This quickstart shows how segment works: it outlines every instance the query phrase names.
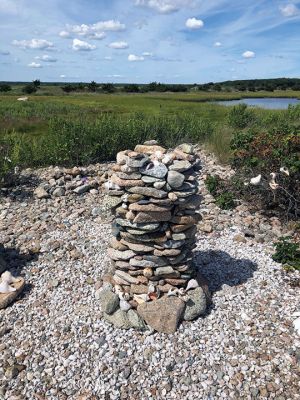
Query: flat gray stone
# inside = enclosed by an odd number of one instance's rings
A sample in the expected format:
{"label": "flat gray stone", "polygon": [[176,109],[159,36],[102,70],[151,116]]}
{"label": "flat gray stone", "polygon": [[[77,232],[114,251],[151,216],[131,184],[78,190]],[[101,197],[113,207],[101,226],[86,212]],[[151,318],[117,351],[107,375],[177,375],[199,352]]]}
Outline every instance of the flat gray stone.
{"label": "flat gray stone", "polygon": [[168,169],[165,164],[161,163],[155,163],[151,162],[142,168],[140,168],[140,172],[144,175],[146,175],[161,179],[163,179],[166,175],[168,171]]}
{"label": "flat gray stone", "polygon": [[52,194],[55,197],[61,197],[65,195],[65,189],[63,187],[59,187],[55,189]]}
{"label": "flat gray stone", "polygon": [[187,321],[190,321],[205,313],[207,306],[206,297],[205,293],[201,287],[197,287],[196,289],[190,290],[187,293],[189,299],[186,303],[186,307],[184,313],[183,319]]}
{"label": "flat gray stone", "polygon": [[114,260],[121,260],[119,261],[125,260],[125,261],[135,256],[135,254],[132,250],[128,250],[122,251],[116,250],[112,248],[109,248],[108,251],[108,256]]}
{"label": "flat gray stone", "polygon": [[175,160],[174,159],[173,164],[172,163],[169,167],[170,172],[172,170],[180,172],[182,172],[186,171],[192,167],[192,165],[189,161],[185,160]]}
{"label": "flat gray stone", "polygon": [[103,313],[103,318],[108,322],[112,324],[117,328],[122,329],[130,329],[132,326],[128,318],[127,314],[128,313],[119,309],[110,315],[106,313]]}
{"label": "flat gray stone", "polygon": [[147,329],[147,327],[143,319],[139,316],[137,312],[131,309],[127,312],[127,317],[130,324],[132,328],[143,331]]}
{"label": "flat gray stone", "polygon": [[166,266],[164,267],[160,267],[156,268],[154,272],[155,276],[165,275],[170,274],[174,272],[174,269],[170,266]]}
{"label": "flat gray stone", "polygon": [[107,314],[112,314],[118,308],[119,304],[119,297],[109,289],[102,289],[99,294],[99,298],[101,305],[102,311]]}
{"label": "flat gray stone", "polygon": [[139,194],[151,197],[158,198],[163,198],[167,196],[167,192],[153,188],[149,187],[140,187],[136,186],[128,189],[126,190],[131,193]]}
{"label": "flat gray stone", "polygon": [[174,170],[175,171],[170,170],[168,173],[167,180],[168,184],[173,188],[177,189],[181,187],[184,181],[185,177],[184,175],[179,172]]}
{"label": "flat gray stone", "polygon": [[73,192],[79,195],[84,193],[90,190],[91,188],[92,187],[88,184],[83,184],[85,185],[82,185],[73,190]]}

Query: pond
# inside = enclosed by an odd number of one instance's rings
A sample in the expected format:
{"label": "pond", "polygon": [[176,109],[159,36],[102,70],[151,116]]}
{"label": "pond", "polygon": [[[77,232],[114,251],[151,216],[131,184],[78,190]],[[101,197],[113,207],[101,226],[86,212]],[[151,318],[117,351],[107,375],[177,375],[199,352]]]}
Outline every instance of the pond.
{"label": "pond", "polygon": [[248,105],[248,106],[265,108],[268,109],[287,109],[289,105],[300,105],[300,99],[294,98],[243,98],[245,99],[235,100],[229,100],[219,101],[216,103],[227,106],[231,106],[244,103]]}

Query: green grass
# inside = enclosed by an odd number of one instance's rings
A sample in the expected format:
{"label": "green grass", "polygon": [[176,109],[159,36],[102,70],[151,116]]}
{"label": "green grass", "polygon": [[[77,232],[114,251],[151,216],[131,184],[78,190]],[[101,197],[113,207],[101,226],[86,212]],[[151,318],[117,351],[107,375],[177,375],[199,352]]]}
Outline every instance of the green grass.
{"label": "green grass", "polygon": [[[178,93],[174,94],[168,93],[122,94],[80,93],[64,94],[58,86],[42,86],[37,94],[29,95],[28,102],[18,102],[20,86],[16,85],[10,93],[0,96],[0,146],[4,146],[13,163],[23,166],[43,166],[51,164],[79,164],[110,159],[114,159],[116,152],[125,148],[132,148],[135,144],[147,139],[157,138],[161,144],[171,147],[180,142],[187,141],[204,144],[218,156],[225,163],[230,157],[230,142],[234,128],[228,124],[228,115],[230,108],[213,103],[213,100],[232,99],[244,97],[299,97],[300,93],[289,91],[265,92],[221,93],[191,92],[183,94]],[[282,118],[288,111],[275,111],[256,109],[253,112],[257,121],[275,121]]]}

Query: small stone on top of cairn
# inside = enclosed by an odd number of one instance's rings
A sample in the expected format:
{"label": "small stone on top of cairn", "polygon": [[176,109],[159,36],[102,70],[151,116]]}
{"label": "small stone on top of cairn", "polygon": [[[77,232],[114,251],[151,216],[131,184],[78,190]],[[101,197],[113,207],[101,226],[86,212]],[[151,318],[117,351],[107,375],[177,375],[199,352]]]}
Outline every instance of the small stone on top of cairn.
{"label": "small stone on top of cairn", "polygon": [[120,197],[120,205],[115,208],[115,219],[113,225],[113,232],[115,237],[111,240],[108,255],[112,259],[113,271],[100,296],[101,303],[105,318],[117,327],[145,329],[145,322],[157,331],[168,333],[175,332],[180,321],[191,320],[204,313],[206,308],[206,295],[202,287],[203,283],[195,270],[192,259],[192,251],[195,246],[196,225],[200,218],[197,212],[200,202],[198,190],[197,172],[200,166],[200,161],[195,154],[193,146],[189,144],[183,144],[170,151],[158,145],[156,141],[151,141],[135,147],[134,151],[128,150],[117,153],[117,162],[113,167],[113,174],[106,184],[109,194]]}

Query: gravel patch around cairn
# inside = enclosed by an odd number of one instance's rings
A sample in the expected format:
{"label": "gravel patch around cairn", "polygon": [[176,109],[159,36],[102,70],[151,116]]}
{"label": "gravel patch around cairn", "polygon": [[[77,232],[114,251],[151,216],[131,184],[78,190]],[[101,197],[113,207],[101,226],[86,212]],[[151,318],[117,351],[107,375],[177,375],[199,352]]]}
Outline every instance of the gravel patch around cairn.
{"label": "gravel patch around cairn", "polygon": [[135,400],[174,399],[178,400],[203,399],[299,399],[300,340],[293,328],[292,314],[300,310],[299,287],[290,286],[289,279],[299,279],[299,273],[294,273],[287,278],[280,265],[271,260],[269,248],[250,239],[244,243],[233,240],[241,231],[237,225],[205,235],[199,233],[194,256],[197,266],[208,281],[212,292],[212,304],[206,315],[192,322],[184,322],[173,335],[115,329],[103,319],[96,293],[102,284],[101,277],[106,273],[109,262],[107,253],[108,243],[112,236],[109,219],[101,208],[107,198],[87,193],[81,196],[74,195],[40,200],[34,198],[24,201],[13,201],[8,198],[0,199],[0,242],[4,243],[3,257],[8,261],[12,273],[24,277],[27,284],[22,295],[9,307],[0,311],[0,398],[7,400],[41,399],[60,400],[128,399]]}

